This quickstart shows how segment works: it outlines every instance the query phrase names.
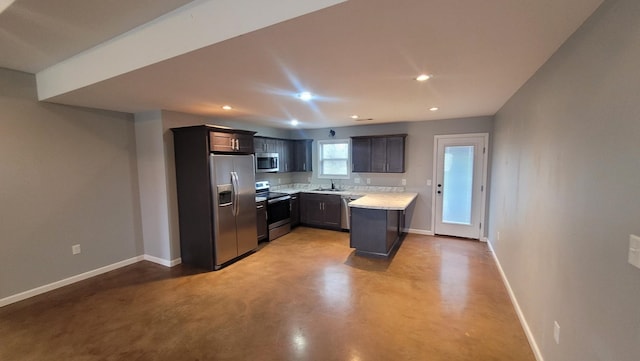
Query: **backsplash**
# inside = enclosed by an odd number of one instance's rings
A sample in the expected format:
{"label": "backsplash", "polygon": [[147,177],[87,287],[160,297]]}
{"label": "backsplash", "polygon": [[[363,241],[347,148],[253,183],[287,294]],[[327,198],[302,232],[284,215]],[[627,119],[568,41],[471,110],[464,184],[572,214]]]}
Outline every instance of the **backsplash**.
{"label": "backsplash", "polygon": [[[376,186],[344,185],[336,185],[336,189],[347,191],[377,192],[385,192],[396,193],[405,192],[405,187]],[[311,190],[320,188],[325,189],[331,189],[331,183],[292,183],[290,184],[285,184],[277,185],[271,184],[271,189],[275,191],[283,189],[290,189]]]}

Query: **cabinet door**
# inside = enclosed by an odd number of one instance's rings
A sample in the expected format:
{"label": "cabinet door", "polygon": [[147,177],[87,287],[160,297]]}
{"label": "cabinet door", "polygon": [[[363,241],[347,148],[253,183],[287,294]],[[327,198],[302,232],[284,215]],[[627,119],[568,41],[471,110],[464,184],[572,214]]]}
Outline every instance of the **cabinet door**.
{"label": "cabinet door", "polygon": [[272,153],[276,153],[278,152],[277,147],[277,143],[276,139],[268,138],[266,138],[265,141],[266,148],[266,152]]}
{"label": "cabinet door", "polygon": [[254,144],[253,135],[243,134],[239,133],[241,134],[234,134],[235,139],[237,147],[236,147],[235,151],[243,153],[254,153]]}
{"label": "cabinet door", "polygon": [[256,204],[257,212],[257,237],[259,241],[268,238],[268,233],[266,207],[266,203],[267,202],[263,201]]}
{"label": "cabinet door", "polygon": [[324,220],[323,224],[328,227],[336,229],[340,229],[341,215],[341,197],[338,195],[324,195],[322,203],[323,203]]}
{"label": "cabinet door", "polygon": [[294,171],[303,172],[308,172],[312,171],[312,140],[295,140],[293,143],[293,152],[292,150],[294,161]]}
{"label": "cabinet door", "polygon": [[386,151],[386,144],[387,146],[386,138],[382,137],[377,137],[375,138],[371,138],[371,172],[381,173],[386,172],[387,168]]}
{"label": "cabinet door", "polygon": [[324,213],[322,209],[322,202],[321,197],[315,194],[307,193],[301,193],[300,197],[301,215],[301,219],[302,223],[312,225],[322,225],[324,221]]}
{"label": "cabinet door", "polygon": [[291,172],[291,165],[289,145],[289,141],[280,139],[275,141],[276,143],[277,152],[279,156],[280,167],[279,172]]}
{"label": "cabinet door", "polygon": [[371,138],[352,138],[352,172],[371,172]]}
{"label": "cabinet door", "polygon": [[210,132],[210,151],[230,152],[234,151],[233,150],[233,144],[234,140],[231,133],[215,132]]}
{"label": "cabinet door", "polygon": [[404,144],[405,138],[401,136],[386,137],[386,157],[387,167],[386,172],[393,173],[404,173],[405,169],[404,168]]}
{"label": "cabinet door", "polygon": [[254,137],[254,149],[256,153],[262,152],[266,152],[266,143],[264,138],[262,137]]}
{"label": "cabinet door", "polygon": [[294,227],[300,224],[300,200],[298,195],[297,194],[293,194],[292,196],[291,194],[291,200],[290,204],[291,208],[291,217],[290,215],[291,223],[291,227]]}

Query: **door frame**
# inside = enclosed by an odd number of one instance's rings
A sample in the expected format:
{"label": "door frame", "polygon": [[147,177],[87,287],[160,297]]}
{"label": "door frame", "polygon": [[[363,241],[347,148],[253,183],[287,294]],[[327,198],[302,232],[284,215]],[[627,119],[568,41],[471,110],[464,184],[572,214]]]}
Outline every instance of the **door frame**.
{"label": "door frame", "polygon": [[484,141],[484,145],[482,171],[482,193],[480,199],[481,204],[480,215],[480,219],[479,240],[483,242],[487,241],[484,232],[486,224],[485,219],[486,208],[487,188],[488,165],[489,145],[489,133],[467,133],[463,134],[454,134],[434,135],[433,162],[431,189],[432,206],[431,207],[431,231],[435,236],[436,199],[436,189],[435,184],[437,181],[438,139],[451,139],[473,137],[482,137]]}

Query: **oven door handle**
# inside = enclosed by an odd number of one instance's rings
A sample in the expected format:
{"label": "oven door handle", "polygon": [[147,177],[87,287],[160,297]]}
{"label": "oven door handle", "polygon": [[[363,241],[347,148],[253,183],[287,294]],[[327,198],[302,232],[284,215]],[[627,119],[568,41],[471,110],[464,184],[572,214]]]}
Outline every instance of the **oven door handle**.
{"label": "oven door handle", "polygon": [[289,200],[291,199],[291,196],[287,195],[288,196],[284,196],[268,200],[268,204],[271,204],[282,201]]}

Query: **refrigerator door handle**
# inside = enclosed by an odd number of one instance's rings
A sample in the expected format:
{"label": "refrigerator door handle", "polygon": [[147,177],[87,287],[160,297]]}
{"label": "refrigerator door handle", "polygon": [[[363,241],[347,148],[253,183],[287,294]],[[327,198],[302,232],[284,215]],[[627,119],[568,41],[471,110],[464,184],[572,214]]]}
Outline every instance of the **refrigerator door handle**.
{"label": "refrigerator door handle", "polygon": [[233,188],[234,200],[234,206],[233,211],[235,217],[239,214],[239,184],[237,172],[233,171],[232,170],[231,175]]}

